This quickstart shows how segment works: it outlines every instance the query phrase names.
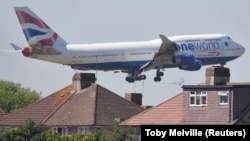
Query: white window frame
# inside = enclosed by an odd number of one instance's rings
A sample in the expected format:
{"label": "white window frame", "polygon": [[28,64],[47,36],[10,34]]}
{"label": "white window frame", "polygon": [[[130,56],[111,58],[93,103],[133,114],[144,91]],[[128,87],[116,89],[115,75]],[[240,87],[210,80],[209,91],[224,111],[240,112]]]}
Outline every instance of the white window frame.
{"label": "white window frame", "polygon": [[[220,91],[218,92],[219,100],[219,105],[228,105],[229,101],[228,96],[229,98],[229,91]],[[221,97],[222,99],[222,97],[226,97],[226,101],[222,101]]]}
{"label": "white window frame", "polygon": [[[190,91],[189,96],[189,105],[192,106],[207,106],[207,91]],[[204,100],[205,97],[205,102]]]}
{"label": "white window frame", "polygon": [[67,127],[57,127],[52,128],[58,133],[59,133],[58,130],[60,128],[61,128],[61,133],[59,134],[64,135],[68,135],[69,132],[67,131],[69,131]]}
{"label": "white window frame", "polygon": [[78,127],[78,133],[82,135],[84,135],[88,133],[89,132],[89,128],[87,127]]}

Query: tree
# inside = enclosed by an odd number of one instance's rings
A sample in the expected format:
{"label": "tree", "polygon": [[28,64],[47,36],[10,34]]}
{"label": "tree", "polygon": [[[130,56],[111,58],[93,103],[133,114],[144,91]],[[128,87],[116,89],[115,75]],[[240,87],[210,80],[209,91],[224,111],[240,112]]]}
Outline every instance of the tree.
{"label": "tree", "polygon": [[28,88],[23,88],[20,83],[15,83],[10,81],[6,81],[0,80],[0,108],[2,108],[5,112],[5,113],[9,114],[14,112],[40,99],[40,93],[37,92]]}
{"label": "tree", "polygon": [[83,141],[108,141],[107,137],[103,132],[99,131],[94,131],[96,132],[90,132],[84,135]]}
{"label": "tree", "polygon": [[109,136],[109,140],[112,141],[138,141],[139,139],[139,137],[137,133],[136,129],[129,126],[122,126],[115,124],[114,123],[113,127],[112,131],[113,130]]}
{"label": "tree", "polygon": [[7,141],[46,141],[46,137],[47,131],[43,125],[41,124],[35,124],[35,122],[31,120],[27,120],[23,125],[8,129],[7,129],[2,132],[0,136],[0,140]]}

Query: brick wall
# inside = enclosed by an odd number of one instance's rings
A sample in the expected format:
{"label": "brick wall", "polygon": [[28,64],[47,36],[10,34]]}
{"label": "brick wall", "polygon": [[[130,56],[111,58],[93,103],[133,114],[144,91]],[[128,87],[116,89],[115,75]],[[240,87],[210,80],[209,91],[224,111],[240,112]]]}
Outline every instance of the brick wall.
{"label": "brick wall", "polygon": [[189,91],[184,91],[184,122],[222,122],[229,121],[230,119],[229,117],[230,111],[229,107],[230,108],[229,104],[225,105],[221,105],[219,104],[219,100],[218,91],[207,91],[207,105],[205,106],[190,106],[189,103]]}

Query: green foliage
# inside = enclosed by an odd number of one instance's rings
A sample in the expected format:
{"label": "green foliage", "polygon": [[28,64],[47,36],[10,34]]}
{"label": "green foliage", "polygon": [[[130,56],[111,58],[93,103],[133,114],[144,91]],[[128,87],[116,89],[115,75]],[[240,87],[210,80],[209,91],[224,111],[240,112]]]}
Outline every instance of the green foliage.
{"label": "green foliage", "polygon": [[127,126],[120,126],[116,124],[113,126],[113,130],[112,132],[109,136],[109,141],[138,141],[139,139],[137,133],[136,135],[136,130],[134,128]]}
{"label": "green foliage", "polygon": [[84,135],[83,141],[108,141],[107,137],[104,133],[100,131],[95,131],[97,132],[90,132]]}
{"label": "green foliage", "polygon": [[61,137],[62,136],[53,129],[49,129],[46,136],[47,136],[47,140],[45,141],[61,141],[60,137],[61,139]]}
{"label": "green foliage", "polygon": [[7,129],[3,131],[0,130],[0,141],[140,141],[140,140],[133,127],[115,125],[113,126],[113,130],[110,134],[106,134],[101,131],[90,132],[84,135],[77,134],[71,135],[61,135],[59,134],[53,129],[46,130],[46,129],[43,125],[39,124],[35,124],[32,120],[28,120],[21,126],[19,126],[12,128]]}
{"label": "green foliage", "polygon": [[2,139],[4,141],[46,141],[46,131],[43,125],[36,125],[32,120],[28,120],[21,126],[19,126],[5,130],[1,133],[0,140]]}
{"label": "green foliage", "polygon": [[33,90],[31,90],[28,88],[23,88],[22,89],[21,84],[17,84],[13,82],[0,80],[0,108],[2,108],[5,112],[9,114],[15,112],[15,111],[24,107],[40,99],[40,94]]}

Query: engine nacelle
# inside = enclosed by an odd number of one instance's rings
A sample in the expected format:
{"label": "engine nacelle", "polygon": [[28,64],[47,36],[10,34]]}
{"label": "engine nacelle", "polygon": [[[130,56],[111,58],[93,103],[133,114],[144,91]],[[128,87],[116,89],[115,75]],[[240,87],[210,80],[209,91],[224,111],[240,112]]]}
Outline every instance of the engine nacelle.
{"label": "engine nacelle", "polygon": [[172,63],[182,65],[190,65],[194,64],[195,60],[195,56],[194,55],[185,53],[186,54],[182,53],[184,54],[177,55],[172,58]]}
{"label": "engine nacelle", "polygon": [[32,53],[33,55],[34,50],[35,49],[30,47],[26,47],[22,50],[22,54],[26,57],[29,57]]}
{"label": "engine nacelle", "polygon": [[183,70],[192,71],[200,70],[202,66],[202,62],[199,60],[195,59],[195,62],[193,64],[189,65],[181,65],[180,64],[179,69]]}

